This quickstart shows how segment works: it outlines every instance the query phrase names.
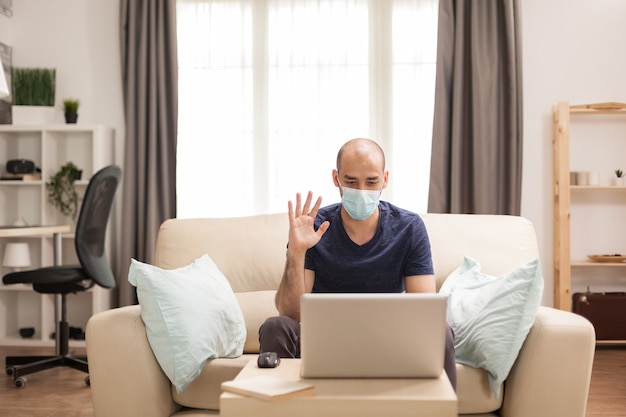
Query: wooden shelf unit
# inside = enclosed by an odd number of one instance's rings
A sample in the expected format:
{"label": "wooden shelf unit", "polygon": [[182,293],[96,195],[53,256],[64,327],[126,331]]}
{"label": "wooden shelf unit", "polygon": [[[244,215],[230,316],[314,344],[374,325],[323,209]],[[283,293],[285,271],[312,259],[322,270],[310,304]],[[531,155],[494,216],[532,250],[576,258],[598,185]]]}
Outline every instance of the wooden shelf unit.
{"label": "wooden shelf unit", "polygon": [[570,141],[570,115],[585,117],[596,115],[626,115],[626,105],[622,103],[604,103],[570,106],[568,102],[559,102],[553,109],[553,133],[552,137],[553,157],[553,276],[554,293],[553,297],[554,307],[568,311],[572,311],[572,268],[597,268],[602,267],[621,268],[626,267],[626,263],[603,263],[593,262],[583,259],[571,260],[571,194],[579,192],[609,192],[626,193],[626,187],[622,186],[600,185],[570,185],[570,160],[571,156]]}

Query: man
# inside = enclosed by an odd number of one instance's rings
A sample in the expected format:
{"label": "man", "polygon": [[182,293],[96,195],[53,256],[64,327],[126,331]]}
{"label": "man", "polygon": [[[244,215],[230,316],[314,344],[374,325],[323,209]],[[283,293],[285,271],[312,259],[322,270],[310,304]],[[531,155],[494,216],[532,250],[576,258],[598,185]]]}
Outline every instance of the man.
{"label": "man", "polygon": [[[297,193],[295,208],[289,200],[289,240],[284,273],[274,301],[281,316],[269,318],[259,329],[261,352],[274,351],[282,357],[300,357],[300,296],[312,292],[436,292],[428,234],[422,220],[417,214],[399,208],[387,202],[379,200],[383,189],[387,186],[389,173],[385,169],[385,159],[383,149],[373,140],[358,138],[344,143],[337,156],[337,167],[332,173],[333,181],[340,191],[341,203],[321,208],[321,196],[313,204],[313,194],[309,192],[305,201]],[[453,386],[456,390],[456,368],[452,330],[448,325],[444,367]]]}

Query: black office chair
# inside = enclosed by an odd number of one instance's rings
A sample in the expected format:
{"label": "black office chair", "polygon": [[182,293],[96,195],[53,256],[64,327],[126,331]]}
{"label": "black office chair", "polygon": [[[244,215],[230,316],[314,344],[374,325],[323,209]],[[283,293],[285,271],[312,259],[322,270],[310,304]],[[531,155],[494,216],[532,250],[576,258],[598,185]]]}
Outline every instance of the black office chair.
{"label": "black office chair", "polygon": [[[67,366],[88,373],[87,357],[69,355],[69,344],[70,330],[67,320],[67,294],[85,291],[97,284],[105,288],[113,288],[117,285],[105,252],[105,238],[107,225],[114,197],[122,175],[121,169],[115,165],[110,165],[97,172],[89,181],[81,207],[75,234],[75,249],[80,265],[62,265],[9,273],[3,277],[3,284],[32,284],[33,290],[43,294],[59,294],[61,298],[61,316],[56,330],[57,356],[6,357],[6,373],[14,377],[14,385],[20,389],[26,382],[24,375],[60,366]],[[89,376],[84,380],[89,386]]]}

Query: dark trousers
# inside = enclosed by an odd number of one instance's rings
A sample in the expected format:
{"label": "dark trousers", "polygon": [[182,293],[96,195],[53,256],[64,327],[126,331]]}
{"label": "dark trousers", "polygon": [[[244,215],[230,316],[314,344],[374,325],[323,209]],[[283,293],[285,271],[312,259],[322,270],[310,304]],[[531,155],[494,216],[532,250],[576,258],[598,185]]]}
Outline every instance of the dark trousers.
{"label": "dark trousers", "polygon": [[[283,316],[269,317],[259,329],[260,352],[277,352],[280,357],[287,358],[300,358],[300,324],[289,317]],[[451,383],[456,392],[457,379],[455,354],[454,347],[454,336],[451,327],[447,325],[445,354],[444,359],[444,368]]]}

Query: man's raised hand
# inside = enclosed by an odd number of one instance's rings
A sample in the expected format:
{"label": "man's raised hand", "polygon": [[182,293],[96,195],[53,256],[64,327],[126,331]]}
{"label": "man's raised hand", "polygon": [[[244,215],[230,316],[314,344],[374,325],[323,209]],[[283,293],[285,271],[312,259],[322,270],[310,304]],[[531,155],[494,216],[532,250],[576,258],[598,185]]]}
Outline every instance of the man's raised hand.
{"label": "man's raised hand", "polygon": [[313,193],[309,191],[303,206],[300,192],[296,194],[296,204],[295,211],[291,199],[288,203],[289,222],[290,226],[289,233],[289,248],[293,250],[304,251],[316,245],[331,224],[327,221],[321,224],[317,231],[314,228],[314,220],[319,210],[322,200],[322,196],[318,197],[315,203],[311,208]]}

